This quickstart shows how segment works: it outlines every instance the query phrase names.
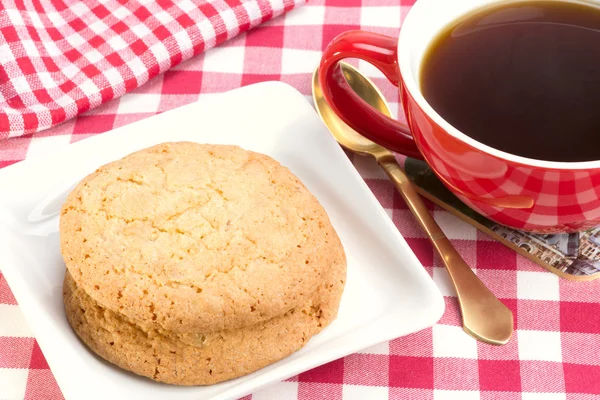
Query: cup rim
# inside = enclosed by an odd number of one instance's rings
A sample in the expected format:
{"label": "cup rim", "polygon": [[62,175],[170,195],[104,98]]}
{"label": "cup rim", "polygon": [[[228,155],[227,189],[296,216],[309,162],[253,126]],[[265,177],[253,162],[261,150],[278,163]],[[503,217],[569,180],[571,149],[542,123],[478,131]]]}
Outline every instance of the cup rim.
{"label": "cup rim", "polygon": [[[542,160],[520,156],[497,149],[476,140],[465,134],[450,124],[436,112],[426,100],[421,91],[420,86],[416,80],[410,65],[411,60],[409,52],[409,46],[401,44],[404,42],[408,43],[412,35],[412,26],[417,23],[414,16],[425,1],[422,0],[415,3],[407,15],[400,30],[397,47],[397,60],[403,89],[409,93],[421,110],[448,134],[474,148],[497,158],[506,160],[515,163],[539,168],[561,170],[574,170],[595,169],[600,168],[600,160],[569,162]],[[419,68],[423,60],[421,55],[419,62]],[[440,25],[438,32],[445,27]],[[447,23],[452,22],[449,19]]]}

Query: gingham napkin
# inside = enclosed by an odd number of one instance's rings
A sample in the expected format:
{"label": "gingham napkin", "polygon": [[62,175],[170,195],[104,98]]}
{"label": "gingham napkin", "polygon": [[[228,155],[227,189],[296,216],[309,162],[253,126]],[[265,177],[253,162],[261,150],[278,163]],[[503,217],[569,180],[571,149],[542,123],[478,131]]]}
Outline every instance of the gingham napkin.
{"label": "gingham napkin", "polygon": [[0,139],[44,130],[133,90],[164,71],[251,28],[290,10],[306,0],[29,0],[1,0],[0,6]]}

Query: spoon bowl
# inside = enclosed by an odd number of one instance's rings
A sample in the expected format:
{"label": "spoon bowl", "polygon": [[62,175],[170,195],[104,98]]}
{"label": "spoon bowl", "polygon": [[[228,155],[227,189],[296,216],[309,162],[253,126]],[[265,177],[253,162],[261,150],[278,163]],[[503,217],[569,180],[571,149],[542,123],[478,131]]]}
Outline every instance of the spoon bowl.
{"label": "spoon bowl", "polygon": [[[318,67],[313,74],[312,82],[313,92],[313,98],[319,115],[340,145],[349,150],[362,155],[370,155],[375,156],[382,154],[391,153],[386,149],[361,135],[339,118],[327,103],[323,95],[321,87],[318,80]],[[382,94],[379,90],[370,80],[349,64],[340,61],[340,67],[345,78],[355,92],[370,105],[387,115],[392,116],[389,107]]]}

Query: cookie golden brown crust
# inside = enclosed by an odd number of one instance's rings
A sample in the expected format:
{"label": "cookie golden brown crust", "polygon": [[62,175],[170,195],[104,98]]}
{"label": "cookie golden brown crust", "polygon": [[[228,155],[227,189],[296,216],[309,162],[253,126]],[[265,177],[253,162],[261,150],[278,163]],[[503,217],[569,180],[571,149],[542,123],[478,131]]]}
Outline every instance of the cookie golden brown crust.
{"label": "cookie golden brown crust", "polygon": [[324,210],[317,200],[291,172],[268,156],[244,150],[236,146],[209,145],[181,142],[163,144],[140,151],[102,167],[84,179],[71,193],[63,206],[60,222],[61,248],[67,267],[77,284],[104,308],[122,313],[136,322],[175,332],[206,332],[235,329],[271,319],[308,302],[312,293],[322,282],[324,273],[331,265],[346,265],[343,248]]}
{"label": "cookie golden brown crust", "polygon": [[309,301],[281,316],[241,329],[203,334],[179,335],[163,331],[149,330],[133,323],[122,315],[102,307],[81,289],[67,271],[64,283],[64,299],[67,318],[76,333],[87,346],[101,357],[122,368],[164,383],[183,385],[203,385],[216,383],[248,374],[279,360],[298,350],[313,336],[335,319],[345,280],[345,266],[337,265],[332,268],[326,281],[320,285]]}

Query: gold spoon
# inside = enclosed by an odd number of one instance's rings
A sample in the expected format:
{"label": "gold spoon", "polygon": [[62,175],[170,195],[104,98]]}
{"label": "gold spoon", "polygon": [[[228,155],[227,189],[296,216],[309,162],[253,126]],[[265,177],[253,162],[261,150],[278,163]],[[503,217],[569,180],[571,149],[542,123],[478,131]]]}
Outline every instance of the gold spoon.
{"label": "gold spoon", "polygon": [[[462,315],[464,330],[476,339],[488,343],[498,345],[506,344],[510,340],[513,330],[513,316],[511,311],[502,303],[495,296],[477,277],[455,249],[431,215],[415,190],[412,184],[400,168],[392,152],[364,137],[345,124],[331,109],[324,99],[318,79],[318,70],[314,72],[312,85],[313,97],[318,113],[340,145],[349,150],[362,155],[370,155],[377,161],[391,179],[425,232],[443,261],[454,285],[457,293]],[[384,114],[391,116],[389,108],[382,95],[372,82],[349,64],[340,63],[344,75],[349,84],[362,99]]]}

